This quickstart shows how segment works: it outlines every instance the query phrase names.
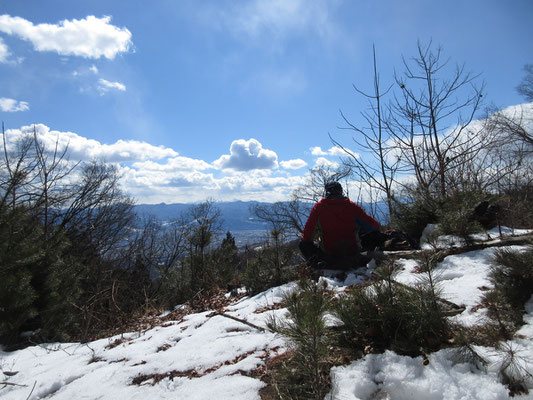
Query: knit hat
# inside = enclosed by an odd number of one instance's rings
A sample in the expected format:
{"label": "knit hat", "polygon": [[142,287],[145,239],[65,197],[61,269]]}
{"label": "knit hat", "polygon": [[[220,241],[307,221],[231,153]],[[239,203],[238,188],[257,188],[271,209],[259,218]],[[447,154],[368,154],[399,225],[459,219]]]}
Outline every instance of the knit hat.
{"label": "knit hat", "polygon": [[325,184],[325,197],[327,198],[342,197],[343,195],[343,191],[342,187],[340,183],[336,181],[330,181]]}

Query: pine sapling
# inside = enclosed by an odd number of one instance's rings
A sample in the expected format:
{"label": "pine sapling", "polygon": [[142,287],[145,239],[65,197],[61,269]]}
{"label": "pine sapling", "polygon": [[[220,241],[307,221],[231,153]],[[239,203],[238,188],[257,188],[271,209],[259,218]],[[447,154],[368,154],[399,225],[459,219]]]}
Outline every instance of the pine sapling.
{"label": "pine sapling", "polygon": [[288,320],[284,321],[273,319],[268,323],[269,329],[288,338],[293,348],[293,359],[283,368],[288,376],[277,383],[278,389],[292,397],[322,399],[329,387],[329,379],[327,363],[327,335],[325,321],[325,316],[328,306],[325,284],[315,282],[308,280],[302,280],[299,284],[299,289],[285,297],[288,313]]}

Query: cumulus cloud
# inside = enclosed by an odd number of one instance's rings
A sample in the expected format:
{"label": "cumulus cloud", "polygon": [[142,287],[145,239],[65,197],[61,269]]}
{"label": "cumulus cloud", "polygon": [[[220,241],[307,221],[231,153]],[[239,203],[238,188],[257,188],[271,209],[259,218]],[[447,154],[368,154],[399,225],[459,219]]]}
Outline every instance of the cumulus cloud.
{"label": "cumulus cloud", "polygon": [[18,101],[14,99],[6,98],[0,98],[0,110],[4,112],[14,112],[25,111],[29,110],[29,106],[28,102],[22,101]]}
{"label": "cumulus cloud", "polygon": [[270,190],[287,191],[287,190],[291,191],[303,182],[303,178],[298,176],[287,177],[273,176],[266,176],[260,177],[244,174],[243,175],[233,176],[227,176],[218,180],[218,183],[221,188],[234,192],[245,193],[263,193]]}
{"label": "cumulus cloud", "polygon": [[3,40],[4,39],[0,38],[0,63],[4,63],[8,62],[8,59],[10,55],[10,53],[7,46]]}
{"label": "cumulus cloud", "polygon": [[[121,178],[120,182],[123,189],[141,203],[169,203],[202,201],[211,196],[221,201],[242,200],[273,201],[286,200],[295,189],[305,183],[305,176],[291,176],[288,171],[274,169],[278,161],[275,153],[262,147],[256,139],[234,141],[229,155],[218,160],[223,165],[230,165],[231,169],[216,171],[215,166],[202,160],[182,156],[172,149],[161,146],[154,146],[148,143],[130,140],[119,140],[111,144],[104,144],[98,141],[85,138],[75,133],[52,130],[43,124],[33,126],[26,126],[19,129],[8,129],[6,135],[8,152],[13,150],[17,141],[28,135],[33,135],[34,128],[38,138],[48,150],[53,151],[57,144],[59,153],[68,146],[67,158],[71,163],[98,159],[113,163],[117,167]],[[301,160],[291,160],[284,162],[286,167],[306,163]],[[79,179],[73,175],[68,179]],[[266,166],[270,168],[258,169]]]}
{"label": "cumulus cloud", "polygon": [[123,178],[121,182],[126,189],[133,193],[140,202],[153,203],[173,203],[180,202],[184,203],[202,201],[208,198],[215,198],[219,201],[231,201],[238,199],[245,201],[251,200],[262,201],[277,201],[286,200],[296,188],[304,183],[303,178],[298,176],[288,177],[262,177],[258,178],[250,174],[224,176],[216,178],[212,175],[196,171],[182,171],[175,174],[171,177],[158,175],[153,177],[145,171],[129,169],[127,172],[124,168],[122,172]]}
{"label": "cumulus cloud", "polygon": [[273,169],[278,167],[277,154],[273,151],[263,148],[261,143],[255,139],[252,138],[248,140],[240,139],[233,141],[230,147],[230,154],[221,156],[220,158],[214,161],[213,165],[219,169],[231,169],[237,171],[248,171],[258,169]]}
{"label": "cumulus cloud", "polygon": [[198,171],[190,171],[188,172],[182,171],[175,174],[171,177],[169,181],[166,185],[167,187],[180,188],[193,187],[197,189],[200,195],[202,189],[212,189],[216,187],[216,183],[214,179],[212,174],[208,174],[202,173]]}
{"label": "cumulus cloud", "polygon": [[[328,150],[328,154],[334,156],[346,156],[346,151],[342,149],[342,148],[338,146],[334,146]],[[349,151],[351,150],[347,149],[345,150]],[[354,153],[352,152],[351,152],[352,154]]]}
{"label": "cumulus cloud", "polygon": [[163,163],[164,167],[160,168],[154,164],[142,163],[135,163],[130,166],[121,167],[122,182],[123,186],[143,202],[158,203],[163,202],[167,203],[201,201],[209,197],[222,201],[231,201],[237,198],[243,200],[273,201],[286,200],[293,190],[304,183],[304,177],[298,176],[273,176],[272,172],[256,170],[234,174],[224,174],[216,177],[211,173],[194,169],[197,166],[201,168],[207,167],[199,160],[190,161],[190,169],[173,170],[167,165]]}
{"label": "cumulus cloud", "polygon": [[323,156],[328,154],[328,153],[322,150],[321,147],[317,146],[310,148],[311,154],[315,156]]}
{"label": "cumulus cloud", "polygon": [[103,95],[111,90],[126,91],[126,86],[123,84],[119,82],[113,82],[100,78],[98,82],[98,90],[102,96]]}
{"label": "cumulus cloud", "polygon": [[331,161],[323,157],[319,157],[316,161],[315,164],[315,168],[334,169],[339,168],[339,163]]}
{"label": "cumulus cloud", "polygon": [[[131,167],[125,166],[120,167],[123,179],[123,185],[132,192],[136,192],[140,189],[145,189],[153,194],[164,197],[168,190],[172,190],[172,188],[195,187],[201,192],[200,189],[216,189],[217,186],[215,182],[212,174],[192,169],[188,170],[176,170],[164,169],[160,170],[143,168],[143,164],[135,164]],[[171,199],[166,197],[166,200],[161,200],[167,202]],[[184,200],[187,202],[197,200]]]}
{"label": "cumulus cloud", "polygon": [[292,159],[294,160],[282,161],[280,162],[281,166],[286,169],[294,169],[292,170],[300,169],[308,165],[304,160],[300,159]]}
{"label": "cumulus cloud", "polygon": [[60,150],[68,146],[68,155],[72,158],[78,160],[84,160],[101,159],[110,162],[128,162],[152,160],[178,156],[178,153],[172,149],[161,146],[155,146],[148,143],[132,140],[119,140],[112,144],[103,144],[96,140],[89,139],[72,132],[61,132],[52,130],[48,127],[42,124],[38,124],[34,126],[26,126],[19,129],[11,129],[7,131],[8,144],[12,145],[19,139],[29,134],[33,134],[34,128],[38,138],[44,144],[45,148],[54,149],[57,143]]}
{"label": "cumulus cloud", "polygon": [[159,172],[168,172],[184,170],[184,171],[199,170],[204,170],[212,168],[212,166],[206,162],[202,160],[185,157],[176,157],[170,158],[163,164],[152,161],[137,162],[133,164],[133,168],[134,167],[141,170]]}
{"label": "cumulus cloud", "polygon": [[21,17],[13,17],[9,15],[0,15],[0,31],[10,35],[17,36],[24,40],[31,42],[37,51],[52,51],[62,55],[71,55],[97,59],[101,57],[112,59],[119,53],[127,52],[132,47],[131,33],[126,27],[119,28],[111,24],[111,17],[107,16],[100,18],[93,16],[88,16],[84,19],[63,20],[56,24],[41,24],[35,25],[31,22]]}

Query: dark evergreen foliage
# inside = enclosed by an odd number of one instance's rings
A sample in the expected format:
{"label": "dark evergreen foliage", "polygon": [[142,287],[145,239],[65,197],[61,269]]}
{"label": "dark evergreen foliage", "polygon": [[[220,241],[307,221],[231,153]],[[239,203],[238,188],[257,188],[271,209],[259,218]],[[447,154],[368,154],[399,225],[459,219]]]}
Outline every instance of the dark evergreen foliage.
{"label": "dark evergreen foliage", "polygon": [[[438,292],[434,278],[428,279],[416,288],[411,288],[397,283],[393,280],[398,268],[393,263],[388,262],[378,270],[378,280],[370,286],[356,287],[341,296],[333,308],[334,314],[345,324],[341,327],[342,337],[345,344],[362,350],[365,346],[369,346],[377,350],[391,348],[402,354],[419,354],[420,349],[430,350],[438,348],[442,342],[446,340],[450,333],[450,327],[441,307],[437,302]],[[430,269],[426,269],[427,276],[432,277]]]}
{"label": "dark evergreen foliage", "polygon": [[530,299],[533,294],[533,248],[530,248],[522,252],[505,249],[498,250],[494,255],[493,264],[489,278],[494,287],[491,291],[487,292],[484,297],[484,301],[488,306],[489,316],[500,324],[504,330],[505,323],[509,323],[515,327],[520,326],[523,322],[524,305]]}
{"label": "dark evergreen foliage", "polygon": [[325,320],[325,314],[329,307],[326,286],[309,280],[301,280],[299,284],[299,289],[286,296],[285,300],[288,312],[288,322],[280,322],[274,319],[268,324],[268,328],[287,337],[293,346],[291,359],[280,368],[273,383],[279,392],[287,398],[310,399],[322,399],[329,390],[329,386],[328,343],[327,330]]}
{"label": "dark evergreen foliage", "polygon": [[486,194],[470,191],[463,191],[461,192],[455,192],[444,201],[437,211],[437,216],[439,224],[439,230],[441,234],[455,235],[461,237],[468,243],[472,243],[471,235],[480,232],[484,229],[476,219],[475,210],[482,200],[486,198]]}
{"label": "dark evergreen foliage", "polygon": [[391,216],[391,225],[401,231],[406,233],[411,238],[419,242],[419,240],[425,227],[430,223],[435,223],[437,220],[436,209],[435,205],[427,201],[420,197],[412,200],[403,202],[397,201],[393,202],[393,212]]}
{"label": "dark evergreen foliage", "polygon": [[38,295],[31,283],[33,276],[33,267],[42,256],[42,252],[39,244],[40,228],[39,223],[29,216],[27,210],[22,207],[13,209],[3,206],[0,210],[0,338],[7,340],[14,338],[23,324],[36,316],[38,312],[34,302]]}

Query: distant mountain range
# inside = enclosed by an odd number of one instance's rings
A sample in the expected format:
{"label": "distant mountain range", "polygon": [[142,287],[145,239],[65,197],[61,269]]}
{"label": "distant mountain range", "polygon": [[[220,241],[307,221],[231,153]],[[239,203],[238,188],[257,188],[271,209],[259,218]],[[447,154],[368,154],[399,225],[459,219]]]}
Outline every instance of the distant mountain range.
{"label": "distant mountain range", "polygon": [[[239,247],[249,244],[254,244],[262,242],[267,238],[269,227],[268,223],[261,221],[254,217],[250,210],[251,206],[257,204],[271,204],[252,201],[247,202],[241,201],[235,201],[233,202],[216,202],[215,205],[221,212],[222,226],[222,236],[228,231],[235,237],[236,243]],[[138,215],[143,216],[152,215],[162,221],[168,221],[177,218],[181,215],[186,215],[194,204],[185,204],[181,203],[169,204],[162,203],[160,204],[141,204],[134,206]]]}
{"label": "distant mountain range", "polygon": [[[255,204],[270,204],[268,203],[261,203],[253,201],[246,202],[240,201],[232,202],[216,202],[215,205],[220,211],[223,222],[223,227],[224,231],[262,230],[268,229],[268,225],[254,217],[250,211],[250,207]],[[171,204],[162,203],[160,204],[140,204],[135,206],[136,212],[140,215],[151,215],[163,221],[167,221],[185,214],[195,205],[179,203]]]}
{"label": "distant mountain range", "polygon": [[[215,202],[215,206],[220,210],[223,223],[223,232],[229,231],[234,235],[238,244],[255,243],[264,240],[267,236],[270,226],[266,223],[257,219],[251,212],[251,206],[259,204],[262,205],[268,205],[272,203],[252,201],[235,201],[231,202]],[[160,204],[140,204],[135,206],[135,210],[139,216],[145,216],[152,215],[162,221],[168,221],[178,217],[187,213],[194,204],[188,204],[180,203],[170,204],[162,203]],[[380,211],[386,210],[386,205],[383,203],[378,203],[377,206]],[[367,204],[362,204],[363,208],[368,209]]]}

